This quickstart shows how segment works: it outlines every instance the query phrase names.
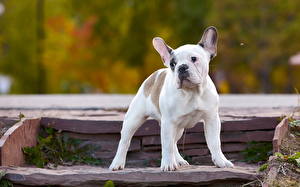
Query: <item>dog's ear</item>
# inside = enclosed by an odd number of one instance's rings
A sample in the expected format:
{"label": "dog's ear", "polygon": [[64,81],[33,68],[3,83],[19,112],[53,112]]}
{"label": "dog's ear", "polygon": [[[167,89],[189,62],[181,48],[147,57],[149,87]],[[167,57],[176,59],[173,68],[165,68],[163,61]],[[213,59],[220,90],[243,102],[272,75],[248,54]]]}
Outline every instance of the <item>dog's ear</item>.
{"label": "dog's ear", "polygon": [[156,50],[160,55],[165,66],[169,67],[169,63],[171,59],[171,56],[173,49],[166,44],[163,39],[159,37],[154,37],[152,41],[153,45]]}
{"label": "dog's ear", "polygon": [[206,28],[198,45],[202,46],[204,49],[210,53],[210,59],[211,59],[216,56],[217,52],[217,42],[218,38],[217,29],[215,27],[211,26],[207,28]]}

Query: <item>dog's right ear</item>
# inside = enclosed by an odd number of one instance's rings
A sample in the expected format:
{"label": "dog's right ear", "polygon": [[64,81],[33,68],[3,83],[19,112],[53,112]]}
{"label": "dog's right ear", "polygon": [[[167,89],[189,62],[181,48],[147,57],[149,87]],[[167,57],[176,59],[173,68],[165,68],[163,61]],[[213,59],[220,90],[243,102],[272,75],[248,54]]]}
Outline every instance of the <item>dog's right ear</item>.
{"label": "dog's right ear", "polygon": [[153,45],[156,50],[160,55],[165,66],[168,67],[169,67],[169,63],[171,59],[171,56],[173,49],[166,44],[163,39],[159,37],[154,37],[152,41]]}

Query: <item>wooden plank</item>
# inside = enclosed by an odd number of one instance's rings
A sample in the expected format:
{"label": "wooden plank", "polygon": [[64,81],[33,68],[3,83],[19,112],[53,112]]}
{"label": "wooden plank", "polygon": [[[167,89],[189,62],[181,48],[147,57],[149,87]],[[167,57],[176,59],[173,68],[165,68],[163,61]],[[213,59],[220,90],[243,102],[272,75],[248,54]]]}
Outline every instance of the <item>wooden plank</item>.
{"label": "wooden plank", "polygon": [[[221,132],[221,140],[222,144],[229,143],[245,143],[253,141],[261,142],[259,141],[266,142],[272,142],[274,131],[249,131],[233,132],[229,131],[227,132]],[[203,132],[201,133],[194,133],[186,134],[184,138],[183,135],[180,140],[178,142],[179,146],[181,144],[191,144],[202,143],[206,143],[205,136]],[[142,139],[142,145],[145,146],[155,145],[159,145],[161,144],[161,140],[160,136],[156,135],[158,136],[144,136]]]}
{"label": "wooden plank", "polygon": [[273,139],[273,153],[278,152],[280,151],[280,147],[282,140],[286,135],[288,131],[288,119],[287,117],[283,119],[277,126],[275,130],[274,136]]}
{"label": "wooden plank", "polygon": [[[68,119],[44,117],[41,120],[41,125],[54,128],[54,129],[71,132],[77,133],[96,134],[111,134],[120,133],[122,125],[122,120],[117,119],[113,116],[104,120],[86,120]],[[222,124],[221,131],[238,131],[261,130],[271,130],[273,131],[278,123],[278,117],[262,117],[232,118],[228,118],[227,116],[226,120],[222,120]],[[148,119],[137,131],[133,136],[141,136],[160,135],[160,128],[157,121],[153,119]],[[187,129],[187,133],[194,133],[203,132],[203,123],[197,123],[197,125],[191,129]]]}
{"label": "wooden plank", "polygon": [[[106,168],[91,166],[76,166],[68,167],[60,166],[56,169],[47,169],[23,167],[7,168],[7,173],[5,177],[14,183],[27,185],[30,186],[63,186],[82,187],[86,186],[93,187],[97,187],[102,186],[108,180],[112,180],[116,186],[169,186],[167,185],[176,186],[201,186],[203,185],[208,186],[212,185],[217,186],[225,186],[231,181],[239,181],[240,185],[230,185],[233,186],[238,186],[249,181],[256,180],[257,177],[256,168],[252,166],[242,167],[237,166],[233,168],[219,168],[212,166],[188,166],[179,168],[178,171],[170,172],[162,172],[159,167],[153,168],[126,168],[125,170],[117,171],[110,171]],[[214,185],[218,182],[222,182],[222,184]]]}
{"label": "wooden plank", "polygon": [[113,121],[114,117],[112,117],[112,120],[84,120],[68,119],[52,118],[45,117],[41,118],[41,125],[47,127],[51,127],[55,129],[65,131],[78,133],[89,134],[97,134],[101,133],[105,134],[110,133],[120,133],[122,122],[123,121],[118,121],[114,120]]}
{"label": "wooden plank", "polygon": [[24,156],[22,150],[23,147],[31,146],[35,146],[37,142],[37,137],[39,129],[40,123],[40,119],[38,118],[36,119],[24,119],[17,123],[13,126],[4,134],[0,140],[0,153],[1,157],[0,162],[1,160],[1,166],[19,166],[24,164]]}

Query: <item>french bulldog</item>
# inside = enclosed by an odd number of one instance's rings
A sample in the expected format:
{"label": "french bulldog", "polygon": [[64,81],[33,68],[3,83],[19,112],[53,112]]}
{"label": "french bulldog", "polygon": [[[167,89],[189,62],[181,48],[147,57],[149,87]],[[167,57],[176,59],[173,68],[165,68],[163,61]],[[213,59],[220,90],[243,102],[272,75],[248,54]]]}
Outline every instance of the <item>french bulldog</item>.
{"label": "french bulldog", "polygon": [[152,41],[154,47],[159,54],[166,68],[160,69],[153,73],[144,81],[132,101],[125,116],[121,132],[121,137],[116,154],[110,166],[110,170],[120,170],[124,169],[127,152],[133,135],[149,116],[159,121],[161,129],[162,159],[160,167],[162,171],[173,171],[184,165],[190,165],[180,154],[177,146],[177,142],[181,137],[185,128],[193,128],[197,122],[202,121],[204,125],[205,140],[210,151],[213,163],[218,167],[233,167],[232,163],[226,159],[221,149],[220,134],[221,125],[218,111],[219,97],[213,82],[208,74],[210,61],[217,55],[217,41],[218,37],[216,27],[210,26],[205,30],[201,39],[198,44],[187,44],[174,49],[167,45],[162,38],[156,37]]}

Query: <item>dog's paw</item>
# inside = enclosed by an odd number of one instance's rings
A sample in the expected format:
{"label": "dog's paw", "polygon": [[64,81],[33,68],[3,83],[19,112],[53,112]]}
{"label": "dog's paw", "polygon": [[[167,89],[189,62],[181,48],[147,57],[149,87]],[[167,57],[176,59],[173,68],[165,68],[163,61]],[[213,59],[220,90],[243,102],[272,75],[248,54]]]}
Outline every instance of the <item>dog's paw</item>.
{"label": "dog's paw", "polygon": [[189,165],[189,164],[186,160],[181,157],[180,158],[176,158],[176,162],[177,162],[179,166],[184,166]]}
{"label": "dog's paw", "polygon": [[166,161],[162,161],[160,169],[162,170],[160,171],[174,171],[178,169],[178,164],[174,161],[176,160],[164,160]]}
{"label": "dog's paw", "polygon": [[123,162],[113,161],[109,168],[111,171],[123,170],[125,166],[125,162]]}
{"label": "dog's paw", "polygon": [[184,159],[179,161],[178,162],[179,167],[180,166],[185,166],[190,164],[185,160]]}
{"label": "dog's paw", "polygon": [[222,168],[230,168],[234,167],[234,165],[231,161],[227,160],[224,156],[224,158],[220,157],[221,158],[213,158],[212,160],[215,165],[216,166]]}

